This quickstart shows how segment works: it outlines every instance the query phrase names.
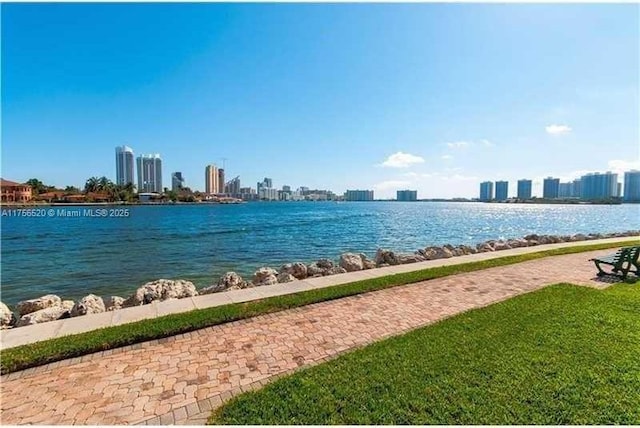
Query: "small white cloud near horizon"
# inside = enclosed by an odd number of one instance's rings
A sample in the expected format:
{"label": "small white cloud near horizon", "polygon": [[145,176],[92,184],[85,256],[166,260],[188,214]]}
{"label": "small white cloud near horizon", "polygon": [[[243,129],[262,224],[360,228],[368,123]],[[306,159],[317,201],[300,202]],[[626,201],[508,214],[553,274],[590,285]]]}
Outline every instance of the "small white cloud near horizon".
{"label": "small white cloud near horizon", "polygon": [[458,150],[465,149],[478,146],[487,147],[495,147],[496,144],[486,139],[479,139],[481,140],[471,141],[473,140],[466,141],[464,140],[444,143],[448,148]]}
{"label": "small white cloud near horizon", "polygon": [[401,152],[397,152],[389,156],[380,166],[394,168],[409,168],[411,165],[423,163],[426,161],[422,157],[406,153]]}
{"label": "small white cloud near horizon", "polygon": [[563,125],[553,124],[545,127],[545,130],[548,134],[553,135],[561,135],[570,133],[573,130],[570,126],[562,124]]}
{"label": "small white cloud near horizon", "polygon": [[451,176],[444,176],[440,177],[444,180],[461,181],[477,181],[479,177],[473,176],[467,176],[460,174],[455,174]]}
{"label": "small white cloud near horizon", "polygon": [[445,144],[450,148],[457,149],[461,149],[469,147],[472,143],[471,143],[467,141],[458,141],[454,142],[449,142]]}
{"label": "small white cloud near horizon", "polygon": [[496,144],[488,140],[484,139],[480,142],[486,147],[495,147],[496,145]]}
{"label": "small white cloud near horizon", "polygon": [[441,159],[445,160],[449,160],[453,159],[453,156],[449,155],[445,155],[441,156]]}

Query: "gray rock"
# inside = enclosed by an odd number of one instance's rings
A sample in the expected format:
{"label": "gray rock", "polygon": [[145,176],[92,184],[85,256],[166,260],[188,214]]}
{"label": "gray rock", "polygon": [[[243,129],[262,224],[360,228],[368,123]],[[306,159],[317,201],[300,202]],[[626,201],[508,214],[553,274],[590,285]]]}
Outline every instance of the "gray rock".
{"label": "gray rock", "polygon": [[425,257],[419,254],[400,254],[396,256],[396,258],[399,264],[406,264],[419,262],[427,260],[425,258]]}
{"label": "gray rock", "polygon": [[380,265],[384,264],[389,265],[395,265],[399,264],[399,263],[395,254],[393,251],[384,249],[378,249],[376,253],[375,258],[376,265],[380,266]]}
{"label": "gray rock", "polygon": [[361,255],[352,253],[345,253],[340,256],[339,266],[343,268],[348,272],[364,270],[364,264]]}
{"label": "gray rock", "polygon": [[5,329],[14,326],[17,320],[14,313],[7,307],[4,303],[0,302],[0,329]]}
{"label": "gray rock", "polygon": [[456,248],[451,249],[452,256],[455,257],[464,255],[464,250],[458,247],[454,247]]}
{"label": "gray rock", "polygon": [[477,252],[476,248],[465,245],[461,245],[457,248],[462,252],[462,255],[468,255],[477,253]]}
{"label": "gray rock", "polygon": [[277,276],[277,271],[271,268],[267,267],[262,267],[255,272],[253,276],[252,283],[256,286],[272,285],[278,283]]}
{"label": "gray rock", "polygon": [[517,239],[512,239],[508,241],[509,246],[512,248],[516,248],[525,247],[529,246],[529,242],[524,239],[521,238]]}
{"label": "gray rock", "polygon": [[453,252],[447,247],[437,247],[433,246],[431,247],[426,247],[424,250],[420,251],[421,255],[427,260],[432,260],[453,257]]}
{"label": "gray rock", "polygon": [[363,269],[372,269],[376,268],[376,264],[375,261],[368,259],[366,255],[361,253],[360,256],[363,265]]}
{"label": "gray rock", "polygon": [[494,247],[489,242],[485,242],[477,245],[477,250],[479,253],[486,252],[490,252],[495,251]]}
{"label": "gray rock", "polygon": [[122,308],[125,300],[124,298],[117,296],[111,296],[104,301],[106,310],[108,311],[112,311],[117,310]]}
{"label": "gray rock", "polygon": [[34,299],[19,302],[16,307],[19,316],[21,316],[57,305],[61,305],[62,301],[59,296],[50,294]]}
{"label": "gray rock", "polygon": [[71,311],[72,309],[75,305],[73,301],[71,300],[64,300],[63,299],[62,304],[63,308],[67,311],[58,319],[69,318],[71,317]]}
{"label": "gray rock", "polygon": [[511,248],[508,244],[508,243],[501,240],[497,241],[493,244],[493,246],[494,250],[497,251],[506,250]]}
{"label": "gray rock", "polygon": [[218,279],[218,285],[223,286],[226,288],[235,287],[241,287],[245,282],[241,276],[235,272],[231,271],[232,272],[226,272],[223,276]]}
{"label": "gray rock", "polygon": [[335,266],[333,262],[330,260],[325,258],[323,259],[319,259],[316,263],[317,266],[322,269],[330,269],[334,267]]}
{"label": "gray rock", "polygon": [[285,283],[292,282],[297,280],[294,276],[286,272],[282,272],[277,275],[277,282],[280,283]]}
{"label": "gray rock", "polygon": [[57,320],[69,316],[70,309],[68,303],[63,306],[62,302],[53,306],[23,315],[17,322],[16,326],[19,327],[42,323]]}
{"label": "gray rock", "polygon": [[217,284],[206,287],[198,292],[200,295],[205,294],[209,294],[229,290],[233,290],[238,289],[247,288],[248,285],[243,279],[240,275],[232,271],[226,273],[219,278]]}
{"label": "gray rock", "polygon": [[334,265],[333,262],[327,259],[321,259],[316,262],[311,263],[307,267],[307,273],[308,277],[317,277],[331,275],[339,273],[347,272],[344,268]]}
{"label": "gray rock", "polygon": [[124,302],[124,307],[137,306],[150,303],[157,300],[163,301],[170,299],[177,299],[186,297],[190,297],[198,295],[195,286],[192,282],[184,280],[174,280],[161,279],[144,284],[142,287],[137,289],[135,293]]}
{"label": "gray rock", "polygon": [[94,294],[90,294],[84,297],[73,306],[71,310],[71,316],[73,317],[96,313],[101,313],[106,311],[105,303],[102,298]]}
{"label": "gray rock", "polygon": [[304,263],[298,262],[293,263],[289,263],[284,265],[280,268],[280,273],[287,273],[293,276],[298,279],[304,279],[308,276],[307,267]]}
{"label": "gray rock", "polygon": [[318,265],[314,262],[308,265],[307,266],[307,273],[308,277],[313,277],[322,276],[322,274],[324,270],[317,266]]}
{"label": "gray rock", "polygon": [[344,268],[336,266],[325,270],[323,274],[325,276],[339,274],[345,273],[347,272]]}

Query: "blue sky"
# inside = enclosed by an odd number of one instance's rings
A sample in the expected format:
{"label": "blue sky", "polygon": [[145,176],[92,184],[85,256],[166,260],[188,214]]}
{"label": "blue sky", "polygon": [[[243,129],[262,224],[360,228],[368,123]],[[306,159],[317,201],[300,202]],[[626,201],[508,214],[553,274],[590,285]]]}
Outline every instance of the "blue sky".
{"label": "blue sky", "polygon": [[510,194],[515,194],[515,179],[526,177],[537,181],[550,174],[567,180],[584,172],[640,168],[640,45],[639,5],[319,4],[2,4],[2,177],[20,182],[35,177],[52,184],[81,186],[90,175],[115,177],[114,146],[127,143],[137,154],[158,152],[163,156],[164,184],[169,187],[171,171],[182,171],[190,187],[204,190],[204,166],[226,159],[227,178],[239,175],[245,187],[267,176],[278,186],[328,188],[340,193],[348,188],[375,188],[377,197],[391,197],[400,188],[418,189],[420,197],[477,197],[479,181],[510,179]]}

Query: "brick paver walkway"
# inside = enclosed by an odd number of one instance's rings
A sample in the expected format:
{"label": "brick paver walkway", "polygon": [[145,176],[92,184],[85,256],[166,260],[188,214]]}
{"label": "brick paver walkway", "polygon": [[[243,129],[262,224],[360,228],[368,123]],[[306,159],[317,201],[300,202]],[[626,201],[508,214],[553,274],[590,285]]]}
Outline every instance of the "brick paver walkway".
{"label": "brick paver walkway", "polygon": [[519,264],[452,276],[307,306],[210,328],[179,336],[64,361],[1,377],[1,424],[98,424],[103,425],[145,423],[149,424],[202,423],[211,409],[239,392],[260,386],[282,374],[329,359],[345,351],[434,322],[469,309],[483,306],[554,283],[563,282],[603,287],[609,284],[594,281],[594,265],[586,260],[596,255],[609,254],[611,250],[545,258]]}

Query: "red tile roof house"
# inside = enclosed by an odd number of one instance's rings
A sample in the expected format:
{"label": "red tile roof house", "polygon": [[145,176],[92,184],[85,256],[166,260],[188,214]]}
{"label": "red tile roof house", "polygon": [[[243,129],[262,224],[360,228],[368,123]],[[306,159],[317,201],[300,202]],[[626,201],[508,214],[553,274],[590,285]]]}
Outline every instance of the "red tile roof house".
{"label": "red tile roof house", "polygon": [[6,203],[10,202],[17,203],[25,203],[31,201],[32,197],[32,190],[31,186],[7,180],[0,178],[1,202]]}

